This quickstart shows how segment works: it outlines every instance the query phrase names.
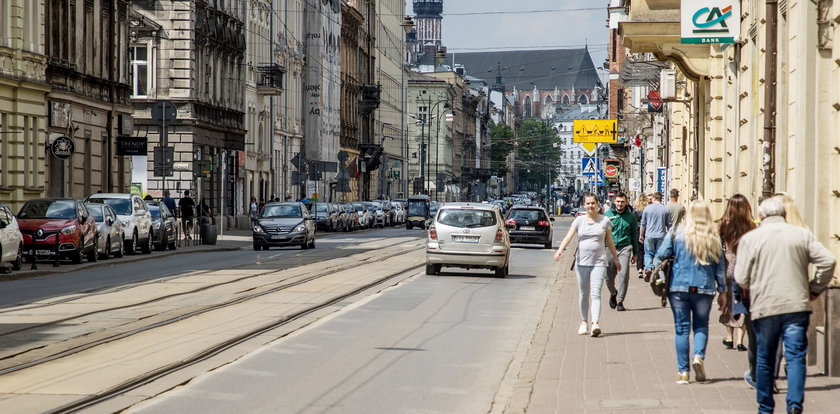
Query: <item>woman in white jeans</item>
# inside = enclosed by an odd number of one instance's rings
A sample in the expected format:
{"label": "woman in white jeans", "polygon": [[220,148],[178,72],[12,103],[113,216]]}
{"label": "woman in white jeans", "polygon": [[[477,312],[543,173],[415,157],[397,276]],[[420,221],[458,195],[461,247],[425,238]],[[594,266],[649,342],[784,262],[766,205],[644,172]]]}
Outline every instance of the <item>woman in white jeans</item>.
{"label": "woman in white jeans", "polygon": [[[573,222],[569,231],[554,256],[555,261],[559,261],[565,248],[577,233],[579,237],[578,251],[575,259],[575,268],[580,291],[579,299],[581,320],[582,320],[577,334],[584,335],[588,333],[594,338],[601,334],[599,323],[601,303],[601,292],[608,264],[606,247],[608,247],[616,264],[617,272],[621,270],[617,252],[612,237],[612,226],[610,220],[599,213],[600,205],[597,195],[586,193],[584,197],[584,205],[587,211],[586,215],[577,217]],[[588,324],[591,299],[591,331]]]}

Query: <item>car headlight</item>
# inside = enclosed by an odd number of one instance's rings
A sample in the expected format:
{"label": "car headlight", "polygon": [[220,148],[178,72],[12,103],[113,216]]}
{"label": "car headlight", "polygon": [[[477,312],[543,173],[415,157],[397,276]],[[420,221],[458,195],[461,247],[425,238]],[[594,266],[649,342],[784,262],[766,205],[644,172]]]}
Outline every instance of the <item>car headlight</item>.
{"label": "car headlight", "polygon": [[154,230],[159,230],[161,226],[160,223],[158,223],[153,225]]}
{"label": "car headlight", "polygon": [[306,230],[306,228],[304,224],[299,224],[299,225],[295,227],[293,231],[296,232],[302,232]]}
{"label": "car headlight", "polygon": [[263,233],[265,232],[263,228],[261,226],[257,225],[255,225],[253,229],[255,233],[256,232],[259,233]]}
{"label": "car headlight", "polygon": [[74,225],[62,229],[60,232],[64,235],[69,235],[73,234],[76,230],[77,227]]}

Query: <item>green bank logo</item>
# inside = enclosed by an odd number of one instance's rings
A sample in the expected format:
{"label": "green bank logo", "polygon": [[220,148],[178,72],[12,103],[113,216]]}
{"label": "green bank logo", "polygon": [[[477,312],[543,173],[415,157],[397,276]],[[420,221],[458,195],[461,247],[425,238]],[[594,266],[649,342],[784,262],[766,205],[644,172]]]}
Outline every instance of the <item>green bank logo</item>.
{"label": "green bank logo", "polygon": [[718,1],[710,0],[682,0],[681,43],[733,43],[738,34],[740,28],[738,2],[733,4],[731,0]]}

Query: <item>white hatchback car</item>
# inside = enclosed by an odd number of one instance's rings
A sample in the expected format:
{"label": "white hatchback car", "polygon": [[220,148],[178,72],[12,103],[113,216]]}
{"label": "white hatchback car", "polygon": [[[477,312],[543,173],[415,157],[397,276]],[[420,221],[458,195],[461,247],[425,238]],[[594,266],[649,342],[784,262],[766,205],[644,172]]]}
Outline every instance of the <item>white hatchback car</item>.
{"label": "white hatchback car", "polygon": [[464,269],[480,268],[494,270],[496,277],[504,277],[508,275],[510,259],[510,238],[498,206],[489,204],[471,203],[448,203],[440,207],[428,232],[426,258],[426,274],[431,275],[439,274],[442,266],[466,268]]}
{"label": "white hatchback car", "polygon": [[4,263],[10,262],[14,270],[20,270],[23,263],[22,250],[23,252],[23,239],[18,224],[14,215],[10,209],[4,204],[0,204],[0,262]]}
{"label": "white hatchback car", "polygon": [[115,193],[98,193],[90,196],[84,201],[88,203],[96,203],[109,205],[116,213],[119,220],[124,224],[125,250],[126,254],[135,254],[137,247],[145,254],[151,253],[153,240],[152,227],[152,220],[150,212],[144,201],[138,195]]}

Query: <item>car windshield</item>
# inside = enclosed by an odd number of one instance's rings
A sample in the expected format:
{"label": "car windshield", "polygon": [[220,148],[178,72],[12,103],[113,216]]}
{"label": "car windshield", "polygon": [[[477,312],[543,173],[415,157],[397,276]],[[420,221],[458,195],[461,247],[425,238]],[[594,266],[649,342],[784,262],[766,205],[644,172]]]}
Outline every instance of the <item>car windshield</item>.
{"label": "car windshield", "polygon": [[382,210],[383,208],[382,204],[379,202],[372,202],[372,203],[376,209]]}
{"label": "car windshield", "polygon": [[268,205],[270,206],[265,206],[261,214],[261,218],[297,218],[302,217],[302,215],[300,207],[296,205]]}
{"label": "car windshield", "polygon": [[544,220],[546,215],[540,210],[515,209],[510,212],[510,217],[515,220],[527,220],[531,221]]}
{"label": "car windshield", "polygon": [[60,219],[71,220],[76,218],[76,208],[75,201],[71,200],[34,200],[26,203],[19,212],[18,218],[23,219]]}
{"label": "car windshield", "polygon": [[408,216],[425,216],[426,212],[426,206],[425,202],[410,202],[408,205]]}
{"label": "car windshield", "polygon": [[103,207],[101,206],[88,206],[88,210],[93,218],[94,218],[95,222],[100,223],[104,221],[103,211]]}
{"label": "car windshield", "polygon": [[149,206],[148,204],[148,208],[151,214],[152,219],[157,219],[161,217],[161,210],[159,206],[150,204]]}
{"label": "car windshield", "polygon": [[365,209],[362,203],[353,203],[353,205],[357,211],[364,211]]}
{"label": "car windshield", "polygon": [[451,208],[442,210],[438,217],[437,222],[444,225],[455,227],[465,228],[486,227],[497,225],[495,214],[491,211],[472,209]]}
{"label": "car windshield", "polygon": [[91,198],[86,202],[101,204],[105,204],[111,206],[118,216],[119,215],[127,216],[132,215],[131,199],[128,199],[98,198]]}
{"label": "car windshield", "polygon": [[349,204],[344,204],[343,206],[345,210],[345,211],[352,212],[356,212],[356,207],[351,204],[347,203]]}
{"label": "car windshield", "polygon": [[328,208],[327,204],[321,203],[317,203],[315,204],[314,205],[314,211],[317,213],[326,213],[328,212]]}

